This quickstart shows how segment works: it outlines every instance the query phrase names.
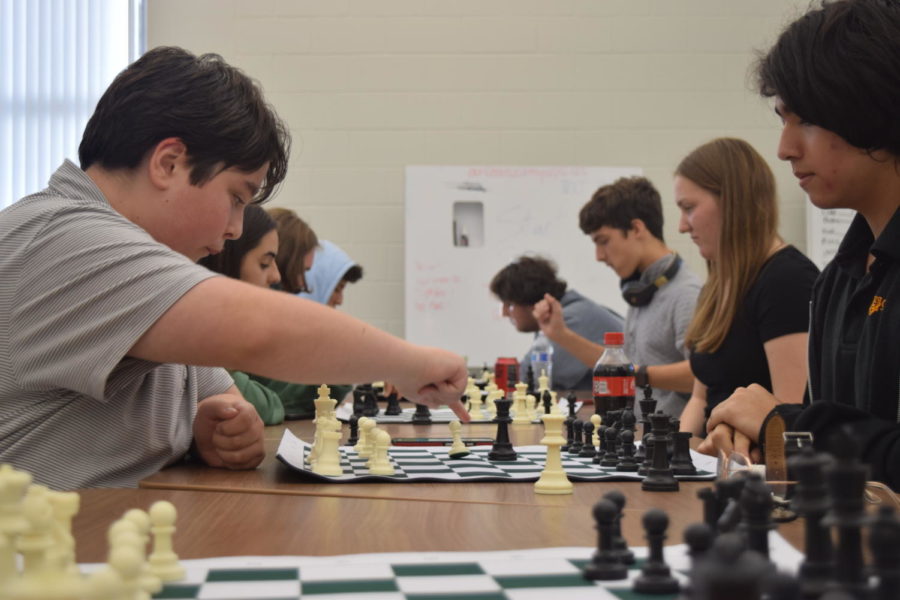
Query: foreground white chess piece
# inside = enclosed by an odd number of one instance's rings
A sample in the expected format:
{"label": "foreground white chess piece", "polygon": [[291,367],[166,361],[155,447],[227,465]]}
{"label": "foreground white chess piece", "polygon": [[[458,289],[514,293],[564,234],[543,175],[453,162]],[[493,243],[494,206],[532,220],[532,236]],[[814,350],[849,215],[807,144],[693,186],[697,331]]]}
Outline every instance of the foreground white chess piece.
{"label": "foreground white chess piece", "polygon": [[157,501],[150,508],[149,513],[154,541],[153,550],[149,559],[152,572],[164,582],[176,581],[184,578],[185,574],[184,568],[179,564],[177,556],[173,550],[173,536],[175,531],[176,511],[174,505],[167,501]]}
{"label": "foreground white chess piece", "polygon": [[562,414],[551,414],[541,416],[545,426],[545,437],[539,442],[547,447],[547,454],[545,466],[538,480],[534,485],[535,492],[539,494],[573,494],[573,484],[568,478],[562,466],[561,457],[561,448],[566,442],[562,435],[562,429],[565,418]]}
{"label": "foreground white chess piece", "polygon": [[451,458],[460,458],[470,454],[470,450],[465,445],[461,437],[461,423],[457,420],[452,420],[448,425],[449,430],[451,431],[452,439],[452,444],[448,452],[448,456]]}
{"label": "foreground white chess piece", "polygon": [[375,436],[375,443],[372,461],[369,470],[372,475],[391,475],[395,474],[395,469],[389,458],[389,449],[391,441],[390,435],[385,430],[378,430]]}

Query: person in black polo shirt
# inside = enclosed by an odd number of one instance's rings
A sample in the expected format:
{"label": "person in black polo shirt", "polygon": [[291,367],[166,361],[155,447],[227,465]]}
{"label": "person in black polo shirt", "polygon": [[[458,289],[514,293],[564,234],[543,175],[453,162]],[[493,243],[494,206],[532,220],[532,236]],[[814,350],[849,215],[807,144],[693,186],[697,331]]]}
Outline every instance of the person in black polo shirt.
{"label": "person in black polo shirt", "polygon": [[784,123],[777,154],[790,165],[813,204],[820,208],[849,208],[859,211],[833,259],[814,286],[811,313],[808,392],[804,407],[775,404],[775,399],[758,385],[741,388],[713,411],[708,422],[709,436],[701,449],[731,451],[736,430],[757,443],[766,420],[776,413],[784,417],[789,430],[813,432],[816,449],[829,450],[841,429],[857,443],[861,457],[870,467],[870,476],[900,490],[900,246],[900,80],[890,75],[900,71],[900,3],[883,0],[845,0],[814,9],[787,27],[758,66],[760,94],[775,98],[775,110]]}

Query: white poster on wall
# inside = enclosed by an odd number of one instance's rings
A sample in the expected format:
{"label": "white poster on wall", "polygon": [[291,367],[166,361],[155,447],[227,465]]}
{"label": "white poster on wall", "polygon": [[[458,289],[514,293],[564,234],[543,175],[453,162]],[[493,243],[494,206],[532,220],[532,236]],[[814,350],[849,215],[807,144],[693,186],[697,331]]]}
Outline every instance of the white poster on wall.
{"label": "white poster on wall", "polygon": [[821,270],[833,258],[847,229],[857,212],[850,209],[831,209],[823,210],[816,207],[807,200],[807,255]]}
{"label": "white poster on wall", "polygon": [[597,188],[623,176],[642,174],[639,168],[617,167],[427,166],[406,167],[405,242],[405,337],[412,342],[446,348],[466,356],[470,365],[493,365],[498,356],[522,357],[530,344],[531,334],[518,333],[508,320],[500,315],[500,303],[489,291],[490,280],[500,269],[524,253],[543,255],[557,263],[559,276],[576,290],[624,316],[626,305],[619,292],[619,281],[612,269],[596,261],[592,242],[578,227],[578,213]]}

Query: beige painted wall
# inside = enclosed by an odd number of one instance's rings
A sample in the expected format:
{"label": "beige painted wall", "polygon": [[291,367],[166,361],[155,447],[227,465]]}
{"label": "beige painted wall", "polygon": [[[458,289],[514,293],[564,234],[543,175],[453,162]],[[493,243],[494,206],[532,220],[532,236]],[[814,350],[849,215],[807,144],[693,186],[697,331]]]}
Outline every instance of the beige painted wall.
{"label": "beige painted wall", "polygon": [[[196,52],[217,52],[259,80],[272,104],[289,125],[294,141],[290,173],[280,193],[270,204],[295,208],[323,238],[337,242],[365,267],[365,279],[347,290],[345,310],[395,334],[404,334],[404,167],[409,164],[567,165],[640,166],[664,195],[667,240],[701,274],[706,268],[690,241],[676,231],[678,214],[672,198],[671,173],[681,157],[701,142],[724,135],[743,137],[755,145],[776,172],[781,200],[781,233],[790,242],[805,250],[805,210],[803,197],[788,168],[774,156],[780,126],[768,102],[756,96],[749,73],[756,51],[766,49],[784,24],[803,11],[807,0],[148,0],[148,45],[180,45]],[[573,214],[573,235],[580,235]]]}

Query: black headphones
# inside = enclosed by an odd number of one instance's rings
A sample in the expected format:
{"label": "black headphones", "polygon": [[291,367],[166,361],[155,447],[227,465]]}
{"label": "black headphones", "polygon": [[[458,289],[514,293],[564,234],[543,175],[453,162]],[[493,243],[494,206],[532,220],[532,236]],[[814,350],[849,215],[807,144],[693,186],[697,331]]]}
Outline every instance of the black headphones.
{"label": "black headphones", "polygon": [[677,273],[680,267],[682,260],[677,253],[673,253],[664,272],[654,280],[650,282],[646,282],[643,275],[637,278],[622,280],[620,285],[623,296],[625,300],[629,305],[637,307],[644,306],[650,303],[656,291],[670,281]]}

